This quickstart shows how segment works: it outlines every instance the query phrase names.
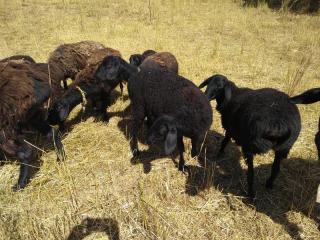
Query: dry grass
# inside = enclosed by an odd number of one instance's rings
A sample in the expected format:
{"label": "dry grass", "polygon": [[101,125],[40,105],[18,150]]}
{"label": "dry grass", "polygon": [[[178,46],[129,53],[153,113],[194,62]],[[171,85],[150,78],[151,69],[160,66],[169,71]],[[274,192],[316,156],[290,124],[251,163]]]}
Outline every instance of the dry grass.
{"label": "dry grass", "polygon": [[[41,157],[42,164],[29,186],[23,191],[12,193],[11,186],[17,181],[18,165],[6,164],[0,168],[0,239],[68,239],[106,239],[104,232],[112,239],[206,239],[319,239],[320,235],[315,220],[314,203],[317,185],[320,181],[320,166],[316,160],[316,151],[313,141],[319,115],[319,104],[300,107],[303,125],[302,131],[287,160],[283,162],[282,171],[272,191],[266,191],[262,184],[269,175],[273,154],[257,157],[255,163],[257,201],[253,204],[248,203],[244,197],[246,188],[245,165],[238,148],[230,143],[226,156],[217,159],[216,154],[223,132],[218,114],[214,110],[214,123],[208,135],[203,151],[206,161],[198,161],[190,158],[190,142],[186,140],[187,148],[186,159],[192,174],[184,175],[179,172],[170,158],[162,157],[155,151],[144,154],[140,162],[132,162],[128,143],[129,115],[124,112],[130,100],[118,98],[119,94],[114,94],[114,104],[109,108],[113,116],[108,124],[95,122],[90,118],[76,125],[63,137],[67,158],[64,163],[57,164],[54,152],[48,149]],[[179,59],[181,74],[198,83],[213,73],[225,74],[241,86],[247,86],[255,88],[272,87],[295,94],[320,84],[320,16],[297,16],[285,13],[272,12],[266,7],[242,9],[238,1],[201,0],[177,1],[115,1],[83,1],[67,0],[36,1],[0,0],[0,58],[16,54],[29,54],[39,61],[45,61],[50,51],[63,42],[73,42],[86,39],[101,41],[106,45],[120,50],[127,59],[131,53],[141,52],[146,49],[164,50],[173,52]]]}

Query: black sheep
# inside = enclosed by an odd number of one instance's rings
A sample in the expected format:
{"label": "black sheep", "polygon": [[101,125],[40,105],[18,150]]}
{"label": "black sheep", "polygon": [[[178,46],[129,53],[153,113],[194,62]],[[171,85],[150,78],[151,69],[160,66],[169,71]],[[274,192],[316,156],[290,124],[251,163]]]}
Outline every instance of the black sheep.
{"label": "black sheep", "polygon": [[47,64],[22,63],[18,64],[10,61],[0,64],[0,149],[6,156],[18,158],[21,162],[20,172],[18,182],[14,189],[24,188],[29,181],[30,162],[32,159],[32,147],[24,141],[23,130],[26,127],[31,126],[47,137],[53,137],[56,147],[59,152],[58,157],[62,158],[62,144],[56,130],[49,126],[44,119],[44,111],[43,106],[50,96],[51,92],[48,77]]}
{"label": "black sheep", "polygon": [[[308,90],[301,94],[293,97],[291,97],[291,101],[296,104],[311,104],[320,101],[320,88],[315,88]],[[319,122],[317,135],[316,133],[315,138],[315,143],[317,147],[318,153],[318,158],[320,161],[320,116],[319,118]]]}
{"label": "black sheep", "polygon": [[192,139],[192,156],[199,154],[201,144],[204,139],[206,132],[210,127],[212,122],[212,111],[209,102],[199,89],[190,81],[160,66],[157,68],[150,69],[138,68],[126,62],[122,59],[118,57],[107,57],[104,62],[97,71],[99,74],[104,75],[107,81],[114,81],[114,79],[128,79],[128,89],[132,107],[133,123],[131,147],[134,156],[139,155],[138,147],[137,134],[146,116],[150,122],[154,122],[149,139],[152,143],[156,138],[152,137],[152,132],[157,131],[164,125],[169,126],[168,131],[163,135],[166,135],[175,131],[175,135],[170,140],[170,144],[167,145],[166,152],[170,153],[178,143],[180,154],[179,171],[184,169],[182,136],[186,136]]}
{"label": "black sheep", "polygon": [[287,94],[271,88],[258,89],[240,88],[230,81],[225,76],[219,75],[214,75],[203,82],[199,87],[201,88],[208,86],[205,93],[210,100],[216,99],[217,103],[217,109],[221,115],[222,119],[222,124],[226,132],[220,150],[222,152],[232,137],[238,145],[240,145],[248,166],[248,173],[247,177],[248,183],[248,193],[251,198],[254,198],[253,180],[254,176],[253,159],[255,154],[261,154],[265,153],[271,149],[275,151],[275,157],[270,178],[266,181],[266,188],[273,188],[273,183],[279,172],[281,159],[286,158],[291,148],[298,137],[301,127],[300,115],[296,105],[290,102],[290,98]]}

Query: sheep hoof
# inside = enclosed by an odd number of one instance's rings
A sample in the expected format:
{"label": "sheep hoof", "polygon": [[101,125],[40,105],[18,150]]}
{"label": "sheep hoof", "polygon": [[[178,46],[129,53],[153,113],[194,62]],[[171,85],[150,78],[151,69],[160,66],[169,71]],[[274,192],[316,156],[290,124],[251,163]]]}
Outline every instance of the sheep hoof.
{"label": "sheep hoof", "polygon": [[18,183],[13,186],[12,187],[12,191],[15,192],[16,192],[23,189],[24,187],[25,189],[26,183],[19,183],[21,184]]}

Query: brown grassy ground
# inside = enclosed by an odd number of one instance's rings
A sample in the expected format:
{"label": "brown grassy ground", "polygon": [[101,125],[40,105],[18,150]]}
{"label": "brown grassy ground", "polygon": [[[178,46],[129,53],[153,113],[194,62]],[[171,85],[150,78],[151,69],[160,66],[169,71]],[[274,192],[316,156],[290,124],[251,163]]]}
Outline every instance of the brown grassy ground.
{"label": "brown grassy ground", "polygon": [[[191,174],[185,175],[178,172],[171,158],[161,157],[158,151],[146,151],[138,162],[130,161],[131,156],[128,143],[128,134],[130,115],[124,111],[130,103],[127,97],[119,98],[119,94],[114,94],[114,102],[110,109],[112,117],[108,124],[97,122],[90,118],[70,128],[64,137],[67,158],[64,163],[57,164],[54,152],[49,150],[41,156],[42,165],[30,184],[24,191],[13,193],[10,187],[17,181],[18,165],[6,164],[0,168],[0,239],[68,239],[107,239],[106,235],[113,239],[319,239],[320,235],[317,229],[314,205],[316,187],[320,180],[320,168],[313,141],[320,110],[319,103],[308,106],[300,106],[303,125],[302,131],[287,160],[282,163],[282,171],[272,191],[266,191],[263,185],[270,172],[273,154],[257,157],[255,163],[257,199],[253,205],[245,200],[246,181],[245,174],[246,167],[238,149],[233,143],[228,146],[228,152],[224,157],[216,158],[216,152],[223,134],[219,115],[214,110],[214,123],[208,135],[203,151],[207,161],[199,161],[190,158],[190,142],[186,140],[187,148],[186,159],[191,168]],[[320,17],[272,12],[266,6],[255,9],[242,9],[238,1],[201,0],[177,1],[135,1],[124,0],[94,1],[57,0],[45,1],[10,1],[0,0],[0,58],[16,54],[29,54],[39,61],[45,61],[50,51],[62,43],[91,39],[120,50],[125,58],[149,48],[173,52],[178,58],[182,75],[198,84],[205,78],[214,73],[224,74],[241,86],[247,86],[255,88],[274,87],[292,94],[320,85]]]}

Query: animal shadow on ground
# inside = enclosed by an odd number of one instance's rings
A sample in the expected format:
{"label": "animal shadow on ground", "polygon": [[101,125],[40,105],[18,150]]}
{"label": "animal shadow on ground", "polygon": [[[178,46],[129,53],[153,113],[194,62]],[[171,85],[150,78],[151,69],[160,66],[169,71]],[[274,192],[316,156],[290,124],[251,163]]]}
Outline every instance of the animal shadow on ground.
{"label": "animal shadow on ground", "polygon": [[93,233],[98,232],[102,232],[106,234],[111,240],[118,240],[120,239],[119,234],[119,229],[118,222],[115,220],[111,218],[86,218],[78,225],[73,228],[66,240],[80,240],[85,238]]}
{"label": "animal shadow on ground", "polygon": [[320,165],[318,161],[314,160],[295,158],[287,159],[282,162],[280,173],[275,182],[274,188],[268,191],[264,186],[266,179],[270,176],[273,157],[268,164],[262,164],[254,168],[255,174],[255,186],[257,198],[252,203],[246,196],[246,174],[247,170],[242,168],[239,161],[241,156],[239,149],[235,144],[230,142],[225,150],[224,154],[217,156],[219,147],[222,140],[222,136],[213,132],[209,132],[207,138],[205,158],[202,153],[198,158],[200,166],[189,166],[189,172],[186,184],[186,194],[193,196],[197,195],[202,191],[211,187],[218,189],[225,194],[231,209],[237,209],[233,205],[230,195],[239,196],[243,203],[251,208],[268,216],[275,222],[281,224],[288,233],[294,239],[302,239],[300,234],[301,230],[296,223],[289,220],[289,211],[301,213],[307,217],[313,219],[317,224],[319,229],[320,219],[320,209],[315,203],[317,188],[320,182]]}

